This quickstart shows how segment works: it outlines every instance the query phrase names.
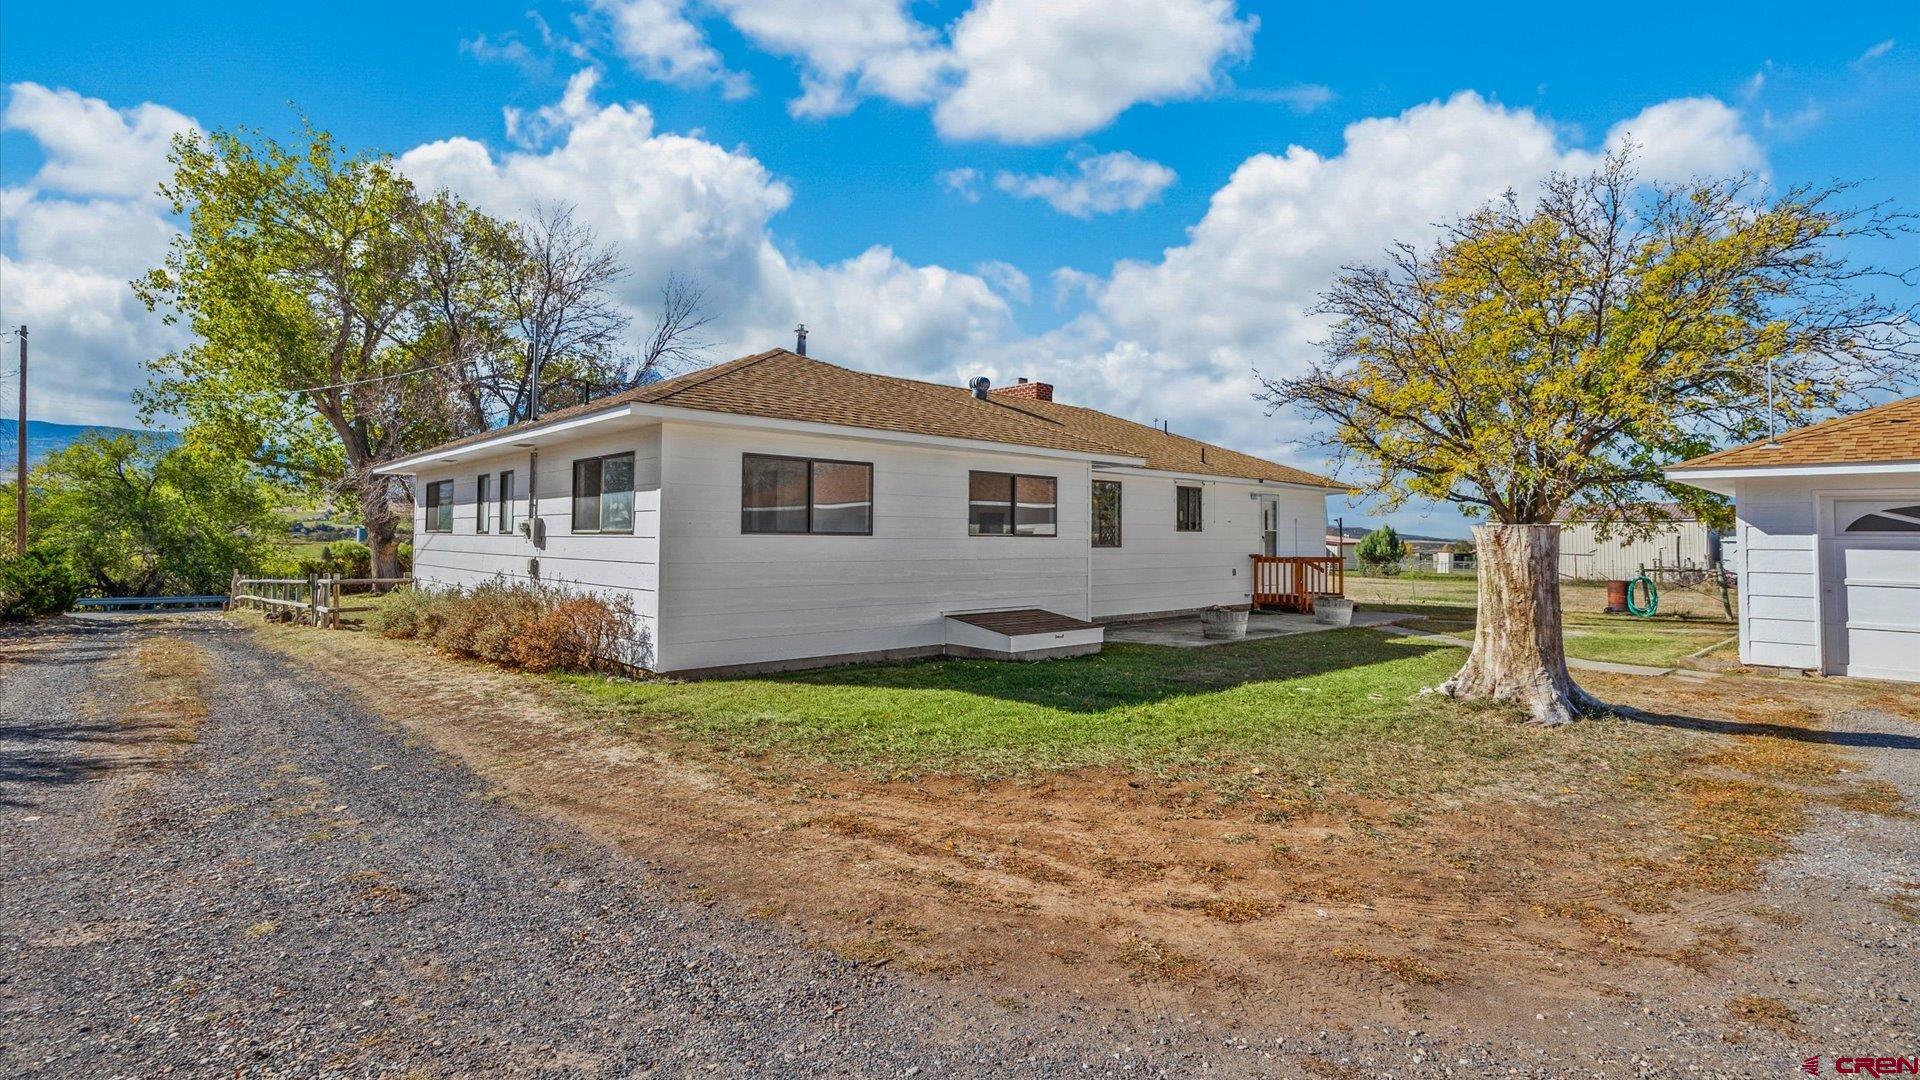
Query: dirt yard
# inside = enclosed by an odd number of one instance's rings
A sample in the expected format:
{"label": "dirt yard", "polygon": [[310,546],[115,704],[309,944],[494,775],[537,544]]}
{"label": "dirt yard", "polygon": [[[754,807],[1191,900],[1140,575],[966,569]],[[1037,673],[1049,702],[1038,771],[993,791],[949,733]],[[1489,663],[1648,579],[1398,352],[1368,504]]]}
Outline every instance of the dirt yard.
{"label": "dirt yard", "polygon": [[1920,832],[1908,807],[1920,799],[1920,694],[1893,684],[1732,677],[1582,678],[1591,691],[1653,714],[1651,721],[1590,721],[1576,734],[1523,730],[1514,771],[1491,765],[1468,783],[1357,786],[1340,770],[1279,783],[1261,766],[1081,767],[998,777],[850,767],[610,712],[563,683],[505,673],[369,635],[255,625],[261,640],[354,692],[426,742],[465,761],[520,807],[559,818],[674,869],[689,896],[740,916],[782,924],[841,958],[924,977],[984,981],[1010,1004],[1057,993],[1123,1010],[1189,1015],[1234,1031],[1305,1039],[1297,1068],[1321,1076],[1387,1060],[1521,1067],[1538,1076],[1585,1070],[1722,1075],[1774,1072],[1812,1053],[1907,1053],[1920,1014],[1898,970],[1912,967],[1920,918]]}

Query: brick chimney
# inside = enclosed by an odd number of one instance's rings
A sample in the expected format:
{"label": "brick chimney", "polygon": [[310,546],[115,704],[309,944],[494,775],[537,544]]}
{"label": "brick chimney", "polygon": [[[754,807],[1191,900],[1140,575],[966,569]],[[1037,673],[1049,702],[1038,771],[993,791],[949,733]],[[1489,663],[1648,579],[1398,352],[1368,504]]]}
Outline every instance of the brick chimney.
{"label": "brick chimney", "polygon": [[1010,398],[1027,399],[1052,402],[1054,388],[1052,384],[1041,382],[1032,382],[1023,377],[1014,385],[994,389],[989,392],[994,395]]}

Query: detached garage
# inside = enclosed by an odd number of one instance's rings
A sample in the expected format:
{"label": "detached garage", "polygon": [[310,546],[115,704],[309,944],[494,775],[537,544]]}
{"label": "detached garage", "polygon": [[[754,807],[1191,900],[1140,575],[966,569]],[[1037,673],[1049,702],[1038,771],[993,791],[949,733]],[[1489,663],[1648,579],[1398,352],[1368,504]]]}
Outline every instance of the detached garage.
{"label": "detached garage", "polygon": [[1920,397],[1912,397],[1783,434],[1776,439],[1710,454],[1668,469],[1669,479],[1734,497],[1737,517],[1741,659],[1747,664],[1817,670],[1830,674],[1920,682]]}

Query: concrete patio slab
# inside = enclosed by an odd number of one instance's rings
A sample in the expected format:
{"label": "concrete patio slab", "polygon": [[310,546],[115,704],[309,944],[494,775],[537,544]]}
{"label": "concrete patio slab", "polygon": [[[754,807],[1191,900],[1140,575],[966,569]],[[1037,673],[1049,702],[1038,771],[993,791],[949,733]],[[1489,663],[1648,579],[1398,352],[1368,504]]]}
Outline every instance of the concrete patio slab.
{"label": "concrete patio slab", "polygon": [[[1197,615],[1128,623],[1107,624],[1106,641],[1182,647],[1197,647],[1230,644],[1235,640],[1250,640],[1334,630],[1338,627],[1319,622],[1311,615],[1278,612],[1254,611],[1249,614],[1247,634],[1243,639],[1209,639],[1204,636],[1200,619]],[[1404,619],[1419,617],[1402,613],[1365,611],[1356,610],[1353,614],[1352,627],[1384,627]]]}

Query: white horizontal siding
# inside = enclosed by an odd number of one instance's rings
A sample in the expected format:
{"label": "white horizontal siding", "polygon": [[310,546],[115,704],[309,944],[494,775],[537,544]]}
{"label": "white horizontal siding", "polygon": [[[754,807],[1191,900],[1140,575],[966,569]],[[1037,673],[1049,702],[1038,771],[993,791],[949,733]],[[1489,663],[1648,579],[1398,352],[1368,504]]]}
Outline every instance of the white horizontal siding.
{"label": "white horizontal siding", "polygon": [[[669,671],[943,645],[948,612],[1035,606],[1085,619],[1088,577],[1088,464],[1066,460],[902,446],[670,421],[661,436],[663,474],[661,625],[657,667]],[[740,526],[742,456],[750,452],[873,463],[873,536],[777,536],[742,534]],[[1058,537],[972,537],[967,534],[968,471],[1022,472],[1057,478]]]}
{"label": "white horizontal siding", "polygon": [[[545,449],[539,455],[537,488],[540,514],[546,525],[546,547],[540,548],[516,531],[504,535],[497,532],[497,511],[489,504],[489,533],[478,532],[474,503],[479,473],[491,475],[492,497],[498,498],[498,472],[511,469],[515,474],[515,519],[526,520],[531,458],[526,450],[514,450],[442,467],[425,469],[416,477],[416,511],[414,523],[414,576],[425,587],[469,586],[499,577],[514,581],[528,581],[529,559],[538,558],[541,582],[594,592],[626,594],[650,637],[658,636],[660,464],[660,428],[650,425],[609,432],[596,428],[592,437]],[[575,459],[632,451],[635,456],[634,533],[578,536],[571,532],[572,465]],[[452,534],[425,531],[425,484],[452,478],[456,501]]]}
{"label": "white horizontal siding", "polygon": [[[1252,599],[1251,555],[1262,551],[1260,502],[1251,497],[1255,492],[1278,500],[1278,555],[1322,555],[1325,550],[1326,519],[1324,493],[1230,481],[1191,481],[1104,469],[1094,477],[1121,481],[1121,546],[1092,548],[1092,613],[1097,618],[1208,606],[1248,604]],[[1203,492],[1202,531],[1182,532],[1176,529],[1177,486],[1199,485]]]}
{"label": "white horizontal siding", "polygon": [[1811,484],[1805,480],[1740,481],[1735,494],[1741,568],[1740,649],[1743,662],[1765,666],[1812,668],[1819,667],[1820,607],[1817,580],[1818,533],[1816,501]]}

